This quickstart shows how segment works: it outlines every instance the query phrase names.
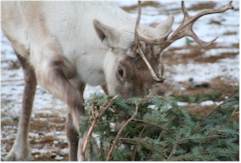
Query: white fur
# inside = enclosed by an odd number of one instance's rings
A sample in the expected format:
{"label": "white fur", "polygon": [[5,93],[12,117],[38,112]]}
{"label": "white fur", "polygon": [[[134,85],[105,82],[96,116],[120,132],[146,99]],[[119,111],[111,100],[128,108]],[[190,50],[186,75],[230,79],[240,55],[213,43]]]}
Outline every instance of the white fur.
{"label": "white fur", "polygon": [[[104,72],[108,73],[115,68],[103,64],[112,64],[110,59],[106,58],[109,48],[102,43],[98,37],[93,26],[93,20],[96,19],[105,24],[117,30],[120,34],[118,46],[126,50],[134,38],[134,32],[135,20],[119,8],[116,3],[108,1],[106,2],[85,1],[77,2],[48,2],[34,2],[30,3],[18,2],[3,2],[3,29],[5,34],[23,45],[26,50],[30,49],[30,61],[37,71],[43,71],[51,58],[52,51],[44,50],[46,44],[57,43],[59,52],[73,64],[77,69],[79,81],[93,85],[99,85],[105,82]],[[38,24],[42,23],[48,31],[47,35],[43,32],[42,27]],[[39,11],[37,13],[37,17],[32,13],[36,6]],[[147,27],[142,26],[145,32],[147,32]],[[153,28],[148,28],[151,33],[153,34]],[[106,67],[112,70],[105,70]]]}

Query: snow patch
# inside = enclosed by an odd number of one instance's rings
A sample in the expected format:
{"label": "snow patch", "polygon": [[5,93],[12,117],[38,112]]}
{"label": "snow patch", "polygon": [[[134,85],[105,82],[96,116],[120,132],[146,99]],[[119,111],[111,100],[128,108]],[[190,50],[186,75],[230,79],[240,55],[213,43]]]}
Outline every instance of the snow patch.
{"label": "snow patch", "polygon": [[200,64],[196,63],[180,64],[172,66],[172,70],[174,73],[169,77],[172,79],[178,82],[183,81],[187,81],[191,78],[192,78],[197,82],[206,82],[214,78],[218,77],[222,77],[231,79],[235,81],[239,81],[239,56],[235,56],[237,57],[223,59],[218,62],[214,63],[210,63]]}

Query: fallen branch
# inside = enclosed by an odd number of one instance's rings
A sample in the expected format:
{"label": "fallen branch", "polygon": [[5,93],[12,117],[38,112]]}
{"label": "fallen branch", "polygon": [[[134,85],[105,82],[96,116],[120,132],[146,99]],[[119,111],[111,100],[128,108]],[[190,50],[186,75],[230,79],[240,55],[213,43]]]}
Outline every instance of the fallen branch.
{"label": "fallen branch", "polygon": [[134,119],[138,112],[138,106],[136,103],[136,109],[134,113],[122,126],[118,132],[110,148],[106,158],[106,161],[109,161],[111,159],[113,151],[115,147],[122,132],[127,125]]}
{"label": "fallen branch", "polygon": [[87,147],[88,144],[91,137],[93,131],[95,127],[98,120],[104,113],[113,103],[113,101],[119,96],[114,96],[100,111],[101,112],[94,112],[94,118],[92,122],[90,127],[89,128],[86,136],[84,137],[81,149],[81,154],[83,159],[85,160],[85,154]]}
{"label": "fallen branch", "polygon": [[[135,159],[137,151],[139,144],[136,144],[134,147],[134,148],[131,160],[134,161],[135,161]],[[145,128],[144,126],[139,135],[139,137],[143,137],[142,136],[144,132]]]}
{"label": "fallen branch", "polygon": [[[120,97],[114,101],[111,107],[103,113],[94,127],[94,129],[85,153],[86,160],[105,161],[103,160],[127,161],[136,160],[134,161],[145,160],[159,161],[168,160],[196,161],[207,160],[218,160],[222,161],[233,160],[238,160],[238,143],[239,127],[238,122],[230,119],[238,109],[239,105],[239,97],[237,92],[237,96],[224,100],[222,105],[218,105],[218,109],[207,118],[203,118],[192,114],[186,109],[177,105],[179,99],[175,97],[162,97],[156,96],[144,99],[136,98],[126,100]],[[94,105],[94,112],[102,110],[106,106],[108,97],[93,96],[95,98],[86,105],[91,111]],[[89,124],[85,123],[88,132],[94,118],[93,111],[88,113],[91,120]],[[138,113],[134,113],[136,109],[138,100]],[[97,144],[92,143],[92,139],[98,142]],[[156,106],[152,110],[150,106]],[[199,98],[195,103],[199,103]],[[223,148],[218,145],[221,143]],[[84,133],[86,137],[87,132]],[[94,133],[96,136],[92,137]],[[96,151],[97,148],[101,150]]]}
{"label": "fallen branch", "polygon": [[176,139],[176,141],[173,146],[172,150],[169,155],[167,159],[169,162],[170,158],[172,158],[172,157],[176,152],[177,147],[178,145],[178,141],[180,138],[179,134]]}

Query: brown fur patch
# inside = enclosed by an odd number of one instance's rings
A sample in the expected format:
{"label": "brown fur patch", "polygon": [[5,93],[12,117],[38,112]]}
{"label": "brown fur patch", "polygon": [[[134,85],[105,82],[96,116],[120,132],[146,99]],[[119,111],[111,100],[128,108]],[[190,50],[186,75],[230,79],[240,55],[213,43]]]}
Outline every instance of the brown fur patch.
{"label": "brown fur patch", "polygon": [[123,97],[138,96],[143,96],[148,93],[148,91],[151,87],[154,81],[151,75],[149,70],[143,60],[138,56],[134,57],[136,58],[128,57],[127,57],[119,63],[124,68],[126,72],[124,81],[122,81],[122,84],[117,88],[117,92],[121,92],[119,93],[125,96]]}

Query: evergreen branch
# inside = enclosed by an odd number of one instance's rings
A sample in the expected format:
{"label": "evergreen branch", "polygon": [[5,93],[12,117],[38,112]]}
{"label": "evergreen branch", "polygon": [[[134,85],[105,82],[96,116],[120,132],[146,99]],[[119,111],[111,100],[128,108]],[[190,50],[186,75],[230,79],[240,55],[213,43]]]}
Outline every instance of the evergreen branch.
{"label": "evergreen branch", "polygon": [[176,151],[178,144],[176,141],[175,144],[174,143],[173,148],[170,154],[167,159],[168,160],[170,160],[172,156],[176,153]]}
{"label": "evergreen branch", "polygon": [[210,135],[212,136],[208,136],[196,138],[184,138],[180,140],[179,140],[177,144],[181,144],[187,142],[185,141],[194,140],[206,140],[204,141],[211,140],[221,138],[226,138],[226,136],[220,135]]}
{"label": "evergreen branch", "polygon": [[[239,141],[238,137],[239,133],[239,128],[238,121],[232,121],[228,119],[237,111],[239,104],[239,100],[238,95],[225,101],[217,107],[213,105],[214,112],[206,118],[198,118],[187,110],[180,108],[176,105],[176,100],[169,97],[165,100],[156,96],[143,101],[139,99],[138,100],[134,99],[126,100],[119,97],[112,105],[101,117],[96,124],[94,131],[98,136],[97,140],[100,141],[100,152],[95,153],[88,150],[90,145],[91,145],[91,149],[98,148],[98,144],[91,144],[91,138],[85,154],[91,155],[90,160],[120,160],[125,161],[136,160],[151,160],[155,161],[168,160],[193,161],[210,160],[220,160],[224,161],[231,160],[238,160],[239,145]],[[98,113],[106,104],[106,96],[97,98],[88,105],[90,110],[94,106],[93,111],[89,113],[91,118],[88,128],[89,128],[96,114],[93,113],[99,108]],[[134,115],[136,104],[138,104],[138,111],[137,116]],[[150,109],[148,105],[154,105],[158,110]],[[130,120],[131,116],[135,116],[134,118]],[[115,111],[110,111],[111,108]]]}
{"label": "evergreen branch", "polygon": [[113,101],[119,96],[115,96],[105,105],[106,106],[102,108],[98,114],[98,112],[94,113],[94,118],[92,122],[90,127],[89,128],[86,136],[84,137],[83,142],[81,146],[81,154],[83,159],[85,160],[85,154],[87,147],[88,144],[91,137],[93,131],[95,127],[98,120],[104,113],[113,103]]}
{"label": "evergreen branch", "polygon": [[118,139],[124,143],[136,145],[138,144],[142,144],[141,140],[142,142],[142,139],[134,138],[120,138]]}
{"label": "evergreen branch", "polygon": [[109,161],[111,159],[113,151],[115,147],[122,132],[127,125],[134,119],[138,112],[138,104],[136,104],[136,109],[134,113],[122,126],[118,132],[110,148],[106,158],[106,161]]}
{"label": "evergreen branch", "polygon": [[134,117],[133,121],[138,122],[151,126],[153,126],[162,130],[169,130],[159,125],[145,121],[140,119],[135,119]]}
{"label": "evergreen branch", "polygon": [[169,161],[171,158],[176,152],[178,144],[178,140],[180,139],[180,135],[177,135],[176,140],[176,141],[173,146],[172,150],[169,155],[167,159]]}
{"label": "evergreen branch", "polygon": [[[131,160],[134,161],[135,161],[136,154],[137,152],[137,148],[139,145],[140,144],[136,144],[134,147],[134,148]],[[146,127],[143,127],[143,128],[140,133],[139,136],[139,137],[143,137],[142,136]]]}

